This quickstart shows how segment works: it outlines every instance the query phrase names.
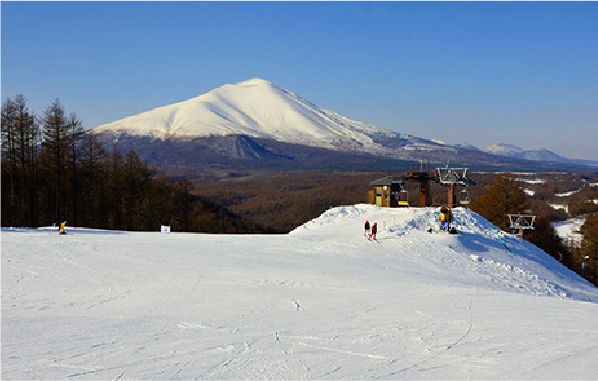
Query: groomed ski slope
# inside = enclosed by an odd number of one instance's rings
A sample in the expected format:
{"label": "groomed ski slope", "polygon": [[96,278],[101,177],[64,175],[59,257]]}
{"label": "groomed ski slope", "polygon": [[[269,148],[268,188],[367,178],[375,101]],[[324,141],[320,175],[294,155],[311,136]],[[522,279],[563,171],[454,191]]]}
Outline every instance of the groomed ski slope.
{"label": "groomed ski slope", "polygon": [[[67,237],[48,230],[2,230],[2,379],[466,379],[594,379],[598,372],[598,290],[532,245],[502,232],[474,213],[457,209],[454,215],[464,232],[457,236],[425,231],[436,224],[435,209],[381,209],[366,204],[333,208],[287,235],[217,235],[174,233],[167,236],[152,232],[125,232],[72,229]],[[379,241],[370,243],[363,236],[362,226],[366,217],[380,226]]]}

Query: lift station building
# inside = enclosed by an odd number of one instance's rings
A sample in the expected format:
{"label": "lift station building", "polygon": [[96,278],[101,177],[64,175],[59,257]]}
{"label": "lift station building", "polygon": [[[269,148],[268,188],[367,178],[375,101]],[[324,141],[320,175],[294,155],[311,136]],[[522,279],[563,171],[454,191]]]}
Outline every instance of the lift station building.
{"label": "lift station building", "polygon": [[404,183],[404,179],[399,177],[394,177],[388,176],[373,181],[369,183],[368,200],[369,204],[374,204],[381,207],[399,207],[400,196]]}

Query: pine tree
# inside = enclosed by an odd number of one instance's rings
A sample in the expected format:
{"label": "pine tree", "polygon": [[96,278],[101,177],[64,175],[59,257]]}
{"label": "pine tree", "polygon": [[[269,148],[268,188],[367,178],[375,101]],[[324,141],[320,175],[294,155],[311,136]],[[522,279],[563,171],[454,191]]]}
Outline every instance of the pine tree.
{"label": "pine tree", "polygon": [[[577,263],[583,276],[594,284],[598,286],[598,213],[587,217],[580,230],[580,231],[583,236],[581,247],[575,252],[575,258]],[[581,263],[583,263],[584,267],[583,271],[581,271]]]}
{"label": "pine tree", "polygon": [[68,130],[67,140],[69,147],[67,155],[70,168],[70,202],[72,214],[72,224],[77,225],[79,221],[78,208],[78,199],[80,191],[78,172],[78,156],[79,144],[82,138],[83,133],[84,133],[81,120],[77,118],[76,114],[71,113],[67,119],[66,123]]}
{"label": "pine tree", "polygon": [[510,174],[501,174],[489,185],[481,196],[473,200],[470,208],[480,214],[494,224],[506,231],[509,227],[507,214],[512,213],[521,213],[530,208],[530,203],[525,194],[513,179]]}
{"label": "pine tree", "polygon": [[1,114],[2,152],[2,216],[3,224],[7,225],[11,225],[15,224],[16,216],[16,173],[17,158],[16,151],[16,134],[15,130],[16,120],[16,105],[9,97],[2,105]]}
{"label": "pine tree", "polygon": [[101,212],[105,207],[105,177],[104,166],[106,159],[106,153],[104,147],[94,134],[90,133],[85,133],[82,137],[80,152],[80,163],[81,181],[80,180],[81,195],[80,202],[85,206],[83,214],[83,222],[86,226],[90,226],[94,225],[99,227],[106,228],[106,221],[104,216]]}
{"label": "pine tree", "polygon": [[64,110],[58,99],[44,111],[42,116],[43,138],[42,152],[44,156],[43,162],[49,178],[52,189],[48,189],[48,206],[53,212],[52,220],[57,223],[60,219],[66,218],[66,157],[69,147],[69,126],[67,123]]}

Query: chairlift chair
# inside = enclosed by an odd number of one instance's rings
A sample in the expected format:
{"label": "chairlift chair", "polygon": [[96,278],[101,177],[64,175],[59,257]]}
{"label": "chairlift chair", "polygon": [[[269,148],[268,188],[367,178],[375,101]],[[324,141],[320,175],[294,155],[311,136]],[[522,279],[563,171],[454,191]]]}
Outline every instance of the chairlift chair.
{"label": "chairlift chair", "polygon": [[461,190],[460,204],[463,205],[469,205],[470,203],[470,198],[469,193],[465,188]]}
{"label": "chairlift chair", "polygon": [[403,187],[402,186],[400,192],[399,190],[398,201],[398,206],[401,207],[409,207],[409,192]]}

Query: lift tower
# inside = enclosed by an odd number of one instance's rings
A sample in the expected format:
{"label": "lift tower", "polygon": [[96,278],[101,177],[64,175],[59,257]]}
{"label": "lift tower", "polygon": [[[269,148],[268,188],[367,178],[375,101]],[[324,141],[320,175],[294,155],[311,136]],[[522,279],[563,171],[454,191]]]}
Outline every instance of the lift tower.
{"label": "lift tower", "polygon": [[442,185],[447,187],[447,206],[452,209],[456,205],[455,189],[457,186],[461,186],[466,187],[475,184],[472,180],[467,177],[468,168],[449,168],[448,165],[443,168],[436,168],[437,173],[436,180]]}
{"label": "lift tower", "polygon": [[536,215],[516,213],[518,214],[506,214],[509,219],[509,226],[512,231],[517,233],[523,239],[525,229],[526,230],[534,230],[535,221]]}

